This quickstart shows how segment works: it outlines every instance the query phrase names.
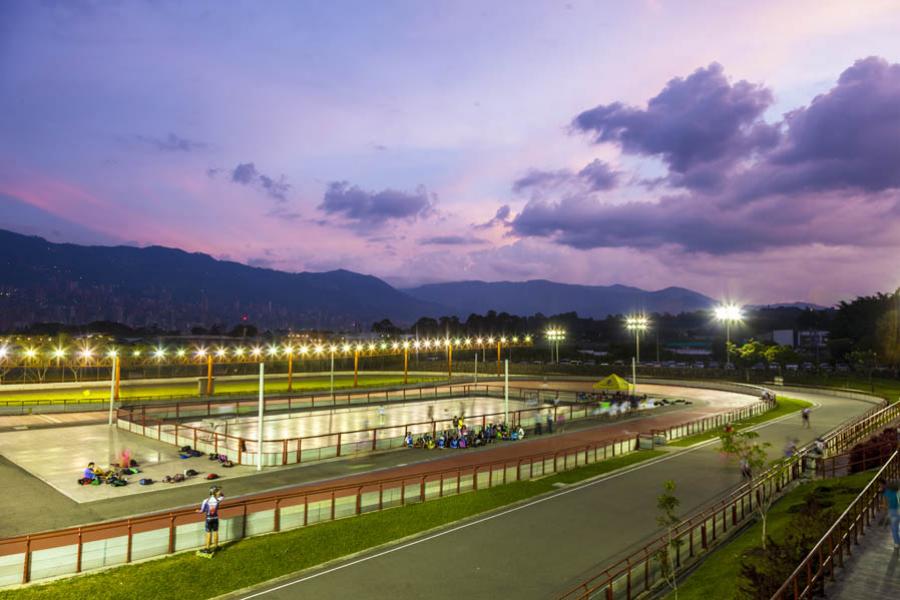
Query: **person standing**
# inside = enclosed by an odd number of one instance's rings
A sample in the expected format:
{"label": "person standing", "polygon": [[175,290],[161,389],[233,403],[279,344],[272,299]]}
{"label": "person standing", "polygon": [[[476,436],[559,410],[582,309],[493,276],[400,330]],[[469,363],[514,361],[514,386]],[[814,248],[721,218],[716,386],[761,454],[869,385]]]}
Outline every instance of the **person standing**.
{"label": "person standing", "polygon": [[804,428],[811,428],[810,421],[810,412],[812,411],[807,407],[802,409],[801,413],[803,425]]}
{"label": "person standing", "polygon": [[218,511],[224,495],[218,486],[212,486],[209,491],[209,495],[203,502],[197,512],[205,514],[205,546],[200,552],[206,554],[213,554],[218,548],[219,515]]}
{"label": "person standing", "polygon": [[894,545],[894,549],[900,548],[900,509],[900,501],[898,501],[898,485],[896,481],[891,481],[885,488],[883,494],[887,508],[888,517],[890,522],[890,527]]}

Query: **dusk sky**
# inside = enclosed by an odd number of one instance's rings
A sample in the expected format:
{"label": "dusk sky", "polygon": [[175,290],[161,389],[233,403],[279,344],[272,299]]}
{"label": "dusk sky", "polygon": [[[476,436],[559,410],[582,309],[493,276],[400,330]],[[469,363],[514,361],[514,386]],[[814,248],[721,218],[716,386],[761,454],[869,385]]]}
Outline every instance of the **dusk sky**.
{"label": "dusk sky", "polygon": [[632,285],[652,290],[674,285],[747,302],[811,301],[823,304],[900,286],[900,2],[581,2],[485,1],[353,2],[51,2],[5,0],[0,12],[0,228],[76,243],[163,245],[288,271],[347,269],[377,275],[396,285],[465,279],[504,280],[548,279],[571,283]]}

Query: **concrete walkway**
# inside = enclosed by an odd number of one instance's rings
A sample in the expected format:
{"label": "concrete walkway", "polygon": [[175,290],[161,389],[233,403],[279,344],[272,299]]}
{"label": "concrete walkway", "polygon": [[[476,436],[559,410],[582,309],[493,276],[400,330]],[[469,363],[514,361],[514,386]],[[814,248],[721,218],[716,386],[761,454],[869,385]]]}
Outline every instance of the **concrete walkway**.
{"label": "concrete walkway", "polygon": [[[602,564],[606,564],[639,548],[657,534],[655,502],[665,480],[674,479],[683,515],[710,503],[741,480],[737,467],[724,461],[714,442],[677,452],[585,484],[576,485],[512,509],[505,509],[387,549],[381,548],[342,562],[297,574],[293,579],[263,586],[240,597],[269,599],[307,598],[405,598],[444,597],[458,593],[501,598],[513,595],[518,599],[552,597],[582,581]],[[790,394],[820,404],[812,413],[812,429],[803,429],[798,414],[760,425],[761,439],[773,444],[773,453],[779,452],[788,438],[796,437],[804,444],[872,406],[866,402],[821,395],[794,393]],[[455,589],[461,583],[469,592]]]}
{"label": "concrete walkway", "polygon": [[851,558],[845,560],[845,569],[836,571],[836,582],[832,585],[827,585],[825,590],[828,597],[840,600],[857,600],[865,598],[900,598],[900,550],[895,549],[888,525],[875,525],[860,539],[860,545],[852,548],[853,554]]}

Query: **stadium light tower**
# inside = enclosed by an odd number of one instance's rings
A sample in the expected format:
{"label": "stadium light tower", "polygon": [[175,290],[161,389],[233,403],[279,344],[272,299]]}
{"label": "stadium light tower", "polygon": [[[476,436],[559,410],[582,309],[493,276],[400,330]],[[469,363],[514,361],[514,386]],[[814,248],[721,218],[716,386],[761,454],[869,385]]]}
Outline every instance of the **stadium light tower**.
{"label": "stadium light tower", "polygon": [[639,342],[640,338],[640,334],[648,328],[650,323],[648,318],[643,315],[633,315],[626,318],[626,328],[635,333],[635,362],[640,364],[640,347]]}
{"label": "stadium light tower", "polygon": [[730,355],[729,351],[730,341],[730,328],[732,323],[740,323],[743,319],[742,308],[738,305],[731,303],[720,305],[714,308],[714,315],[715,319],[725,323],[726,329],[726,365],[730,365]]}
{"label": "stadium light tower", "polygon": [[560,342],[564,341],[566,334],[565,330],[557,328],[552,328],[546,331],[546,337],[551,346],[551,362],[554,362],[554,348],[555,350],[555,362],[559,364],[559,355],[558,351]]}

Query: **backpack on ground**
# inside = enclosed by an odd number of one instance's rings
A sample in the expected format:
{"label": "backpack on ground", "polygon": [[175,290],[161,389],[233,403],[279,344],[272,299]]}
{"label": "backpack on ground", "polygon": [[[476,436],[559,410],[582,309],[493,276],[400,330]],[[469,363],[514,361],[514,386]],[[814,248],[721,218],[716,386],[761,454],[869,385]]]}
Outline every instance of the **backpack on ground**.
{"label": "backpack on ground", "polygon": [[139,465],[136,460],[132,459],[131,458],[129,466],[133,468],[138,467]]}
{"label": "backpack on ground", "polygon": [[149,478],[143,478],[139,480],[139,484],[142,485],[150,485],[154,483],[153,479]]}
{"label": "backpack on ground", "polygon": [[191,452],[192,450],[191,446],[189,445],[184,446],[180,447],[180,452],[187,453]]}
{"label": "backpack on ground", "polygon": [[115,487],[119,487],[127,485],[128,482],[124,479],[116,478],[111,481],[111,485]]}
{"label": "backpack on ground", "polygon": [[192,477],[198,475],[197,471],[192,469],[189,469],[185,470],[184,475],[187,477]]}
{"label": "backpack on ground", "polygon": [[218,478],[219,476],[215,473],[209,473],[206,477],[207,480],[213,480]]}
{"label": "backpack on ground", "polygon": [[229,460],[227,460],[220,465],[225,468],[230,468],[234,467],[234,465],[233,461]]}
{"label": "backpack on ground", "polygon": [[173,482],[182,482],[185,480],[185,476],[182,474],[177,474],[173,476]]}

